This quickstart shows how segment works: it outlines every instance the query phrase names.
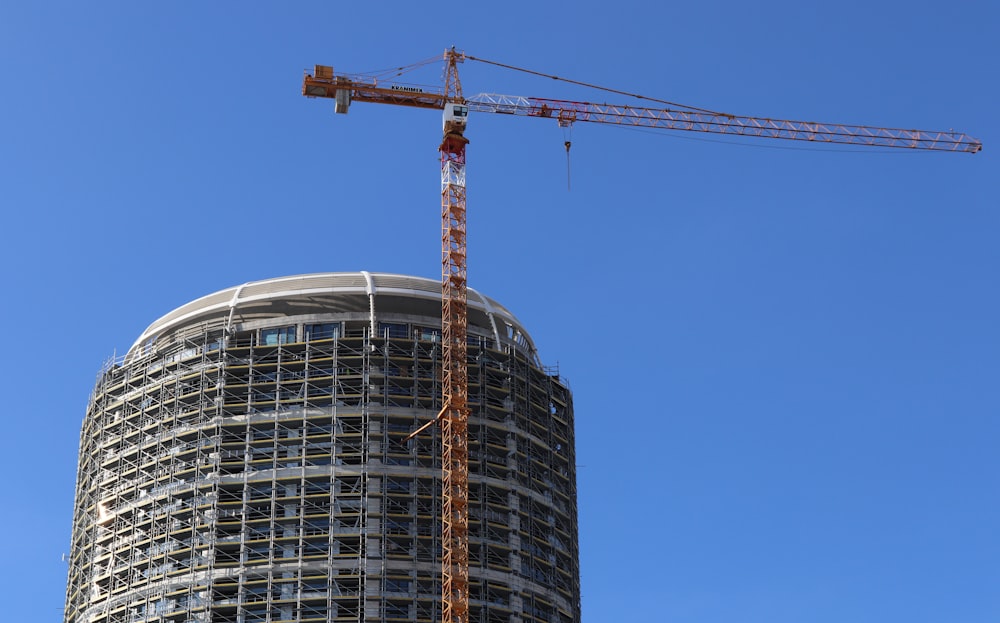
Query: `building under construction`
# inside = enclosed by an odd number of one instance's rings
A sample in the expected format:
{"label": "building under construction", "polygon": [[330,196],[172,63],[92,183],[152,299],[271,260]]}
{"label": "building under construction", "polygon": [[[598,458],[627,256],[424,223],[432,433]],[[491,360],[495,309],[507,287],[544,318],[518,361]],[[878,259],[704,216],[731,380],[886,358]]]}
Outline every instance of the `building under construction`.
{"label": "building under construction", "polygon": [[[441,411],[440,360],[440,283],[422,278],[361,272],[316,274],[259,281],[217,292],[178,308],[152,324],[125,355],[102,369],[82,426],[65,623],[129,623],[147,621],[190,623],[439,621],[441,614],[440,438],[436,426],[407,441],[407,436]],[[469,446],[469,620],[474,623],[579,623],[580,599],[572,402],[568,387],[553,370],[542,367],[526,329],[500,304],[470,289],[468,299]]]}

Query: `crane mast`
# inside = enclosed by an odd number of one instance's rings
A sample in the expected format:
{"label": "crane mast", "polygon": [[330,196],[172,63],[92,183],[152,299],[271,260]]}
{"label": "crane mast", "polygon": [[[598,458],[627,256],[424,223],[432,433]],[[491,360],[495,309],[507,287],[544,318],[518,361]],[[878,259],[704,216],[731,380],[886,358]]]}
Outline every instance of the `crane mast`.
{"label": "crane mast", "polygon": [[332,67],[316,65],[313,75],[307,75],[303,84],[303,96],[334,98],[336,113],[347,113],[352,100],[443,110],[442,140],[439,146],[441,167],[442,357],[441,373],[443,406],[437,417],[414,431],[407,439],[412,438],[437,421],[441,427],[442,490],[441,533],[442,550],[441,567],[442,623],[468,623],[469,598],[468,541],[468,404],[467,330],[466,147],[468,140],[463,136],[469,111],[462,92],[457,66],[465,56],[452,49],[445,52],[445,86],[443,94],[412,87],[385,87],[363,77],[334,76]]}
{"label": "crane mast", "polygon": [[466,160],[466,146],[468,141],[464,136],[468,108],[463,101],[457,67],[460,57],[452,50],[446,53],[446,102],[443,117],[443,138],[439,148],[441,160],[442,262],[442,377],[443,409],[440,416],[442,447],[442,623],[468,623],[468,418],[467,321]]}
{"label": "crane mast", "polygon": [[498,65],[451,49],[445,52],[444,88],[385,85],[367,75],[334,74],[333,67],[318,65],[304,78],[302,92],[304,96],[334,99],[336,113],[347,113],[352,102],[379,103],[443,111],[443,136],[439,147],[441,167],[442,355],[442,408],[437,417],[412,432],[408,440],[437,422],[441,425],[442,445],[442,623],[469,623],[468,513],[469,507],[468,466],[467,278],[466,207],[466,140],[464,133],[469,111],[553,119],[565,127],[578,121],[666,130],[677,130],[826,143],[975,153],[983,149],[980,141],[959,132],[910,130],[866,126],[820,123],[731,115],[697,109],[662,109],[504,95],[484,94],[464,98],[457,65],[467,59]]}

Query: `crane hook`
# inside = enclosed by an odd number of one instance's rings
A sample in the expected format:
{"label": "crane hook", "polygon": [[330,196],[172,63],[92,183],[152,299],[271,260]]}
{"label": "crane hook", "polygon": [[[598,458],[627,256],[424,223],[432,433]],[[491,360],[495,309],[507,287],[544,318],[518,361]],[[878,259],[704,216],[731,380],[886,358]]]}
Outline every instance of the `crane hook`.
{"label": "crane hook", "polygon": [[566,152],[567,162],[567,191],[571,190],[570,167],[570,155],[571,141],[567,140],[563,142],[564,144]]}

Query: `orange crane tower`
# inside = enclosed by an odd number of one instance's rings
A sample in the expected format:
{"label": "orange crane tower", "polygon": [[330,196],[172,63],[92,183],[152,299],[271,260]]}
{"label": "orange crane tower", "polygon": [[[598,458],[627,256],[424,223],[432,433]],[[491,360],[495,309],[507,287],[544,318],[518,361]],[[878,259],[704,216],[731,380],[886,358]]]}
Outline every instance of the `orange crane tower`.
{"label": "orange crane tower", "polygon": [[[473,60],[539,75],[535,72],[469,56],[452,48],[444,52],[445,72],[443,89],[396,84],[366,75],[335,74],[330,66],[315,65],[313,74],[305,74],[302,90],[304,96],[334,99],[336,113],[347,113],[351,102],[378,103],[443,110],[443,136],[439,149],[441,156],[442,280],[442,372],[443,406],[437,417],[412,433],[411,438],[438,421],[442,432],[442,623],[468,623],[468,475],[467,276],[465,163],[467,141],[464,134],[469,111],[554,119],[564,127],[579,121],[669,130],[677,130],[851,145],[976,153],[982,149],[982,142],[961,133],[808,122],[733,115],[678,105],[674,108],[653,108],[491,94],[463,98],[457,63]],[[606,89],[624,95],[632,94]]]}

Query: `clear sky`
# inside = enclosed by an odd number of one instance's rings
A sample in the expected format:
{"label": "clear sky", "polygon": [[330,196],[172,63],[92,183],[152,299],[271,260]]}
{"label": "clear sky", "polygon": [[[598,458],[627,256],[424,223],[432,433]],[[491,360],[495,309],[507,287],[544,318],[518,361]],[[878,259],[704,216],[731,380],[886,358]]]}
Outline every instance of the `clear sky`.
{"label": "clear sky", "polygon": [[[921,0],[630,2],[510,2],[4,2],[0,7],[0,200],[2,215],[4,438],[0,531],[5,622],[61,620],[79,428],[97,370],[155,319],[189,300],[245,281],[307,272],[368,270],[439,276],[439,113],[363,104],[335,117],[330,102],[300,96],[302,71],[317,63],[354,73],[413,63],[455,46],[475,56],[709,109],[756,116],[966,132],[984,141],[977,155],[809,147],[801,144],[579,125],[572,131],[572,190],[568,191],[564,131],[548,121],[480,114],[469,121],[469,283],[507,305],[531,330],[546,364],[558,366],[575,391],[584,620],[704,623],[931,623],[1000,621],[1000,508],[997,449],[1000,439],[997,155],[1000,151],[1000,4],[987,0],[944,3]],[[623,98],[469,62],[460,67],[466,91],[615,102]],[[436,85],[441,73],[435,65],[411,80]]]}

